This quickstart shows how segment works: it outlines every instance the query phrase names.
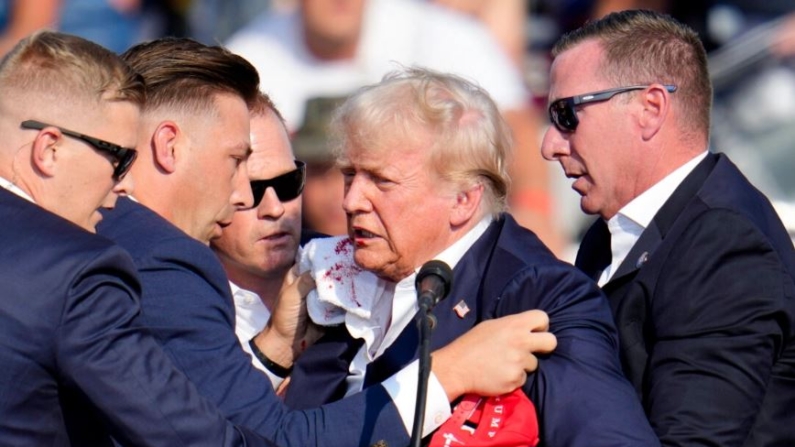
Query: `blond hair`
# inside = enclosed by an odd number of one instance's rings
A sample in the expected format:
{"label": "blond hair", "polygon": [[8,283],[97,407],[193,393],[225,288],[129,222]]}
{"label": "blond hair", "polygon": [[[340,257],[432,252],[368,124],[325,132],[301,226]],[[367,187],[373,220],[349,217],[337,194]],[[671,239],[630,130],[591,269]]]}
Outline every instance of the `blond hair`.
{"label": "blond hair", "polygon": [[465,189],[478,183],[484,186],[484,203],[487,211],[495,215],[506,210],[509,185],[508,166],[512,144],[510,133],[494,102],[482,88],[460,77],[421,68],[407,68],[386,75],[380,83],[360,89],[338,108],[332,120],[332,147],[338,157],[342,156],[344,148],[351,145],[368,150],[375,150],[413,138],[421,133],[432,136],[432,143],[428,149],[432,168],[445,180]]}
{"label": "blond hair", "polygon": [[6,96],[22,93],[35,93],[44,95],[49,98],[67,99],[78,102],[125,101],[141,107],[145,103],[146,93],[143,79],[115,54],[97,44],[76,36],[50,31],[40,31],[21,40],[0,62],[0,94]]}

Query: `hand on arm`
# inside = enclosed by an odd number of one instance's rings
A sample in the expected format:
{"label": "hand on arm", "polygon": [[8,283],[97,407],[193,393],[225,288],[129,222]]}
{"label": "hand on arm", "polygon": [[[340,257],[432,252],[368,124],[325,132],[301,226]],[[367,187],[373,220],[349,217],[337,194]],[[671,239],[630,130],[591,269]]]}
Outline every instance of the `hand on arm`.
{"label": "hand on arm", "polygon": [[523,385],[527,377],[527,373],[535,370],[539,362],[533,353],[549,353],[555,349],[557,342],[555,336],[548,332],[549,319],[545,311],[531,310],[520,313],[482,322],[450,344],[434,352],[432,370],[446,392],[450,401],[468,392],[489,396],[505,394]]}

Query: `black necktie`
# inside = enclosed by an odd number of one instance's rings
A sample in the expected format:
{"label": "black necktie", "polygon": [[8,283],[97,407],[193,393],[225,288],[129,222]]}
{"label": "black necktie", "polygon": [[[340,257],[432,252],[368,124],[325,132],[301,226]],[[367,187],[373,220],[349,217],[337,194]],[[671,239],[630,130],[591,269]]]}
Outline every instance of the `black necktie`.
{"label": "black necktie", "polygon": [[603,219],[598,219],[587,233],[584,238],[574,264],[595,281],[598,281],[601,274],[612,262],[611,235],[606,223]]}

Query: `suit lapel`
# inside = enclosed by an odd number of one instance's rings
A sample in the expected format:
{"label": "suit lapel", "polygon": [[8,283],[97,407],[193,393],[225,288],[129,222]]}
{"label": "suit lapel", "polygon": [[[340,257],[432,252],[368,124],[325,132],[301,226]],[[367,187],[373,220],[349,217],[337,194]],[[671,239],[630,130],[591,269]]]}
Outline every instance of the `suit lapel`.
{"label": "suit lapel", "polygon": [[[480,306],[480,289],[485,270],[491,256],[492,249],[503,225],[504,220],[496,220],[465,254],[453,270],[453,284],[450,294],[434,308],[433,313],[437,320],[437,325],[431,336],[431,350],[439,349],[464,333],[482,319],[482,310]],[[389,348],[381,356],[368,366],[365,378],[365,386],[381,382],[404,367],[418,356],[419,333],[416,323],[412,321]]]}
{"label": "suit lapel", "polygon": [[632,247],[623,261],[609,282],[616,281],[627,275],[634,273],[647,262],[651,253],[653,253],[662,240],[662,236],[656,223],[653,220],[648,227],[644,230],[637,241]]}
{"label": "suit lapel", "polygon": [[[673,225],[698,192],[715,165],[717,159],[716,155],[708,155],[684,180],[660,209],[650,224],[643,232],[609,282],[602,288],[609,301],[619,335],[622,366],[625,374],[639,394],[642,390],[648,360],[649,326],[648,319],[651,296],[642,287],[634,285],[641,280],[637,277],[643,274],[643,266],[654,259],[655,255]],[[652,274],[659,270],[654,268],[648,271]]]}
{"label": "suit lapel", "polygon": [[697,193],[717,162],[719,156],[709,153],[683,181],[660,209],[650,224],[643,232],[624,260],[605,288],[609,288],[608,284],[626,282],[625,276],[633,274],[649,260],[685,207]]}
{"label": "suit lapel", "polygon": [[[345,394],[347,385],[346,380],[352,360],[363,344],[362,340],[352,338],[343,324],[329,329],[319,341],[304,352],[295,365],[285,399],[286,403],[292,408],[304,409],[341,399]],[[481,283],[494,278],[486,278],[485,273],[505,222],[511,220],[510,216],[506,216],[492,223],[487,230],[466,253],[454,269],[453,287],[449,296],[438,304],[434,311],[438,323],[432,335],[431,350],[437,349],[444,346],[468,330],[484,317],[485,310],[480,307]],[[400,370],[416,358],[418,349],[418,328],[412,320],[387,350],[367,367],[364,387],[379,383]]]}

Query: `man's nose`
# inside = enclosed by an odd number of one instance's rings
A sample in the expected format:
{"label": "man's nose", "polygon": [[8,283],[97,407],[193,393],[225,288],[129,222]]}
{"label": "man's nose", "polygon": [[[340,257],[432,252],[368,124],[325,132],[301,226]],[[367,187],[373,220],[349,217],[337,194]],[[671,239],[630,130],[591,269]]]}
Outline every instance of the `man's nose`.
{"label": "man's nose", "polygon": [[564,138],[560,131],[553,125],[550,125],[546,131],[542,140],[541,149],[541,153],[544,158],[549,161],[556,161],[560,156],[569,155],[569,144],[568,139]]}
{"label": "man's nose", "polygon": [[253,207],[253,195],[247,173],[246,162],[242,162],[239,166],[233,178],[233,190],[230,199],[230,203],[237,209],[245,209]]}
{"label": "man's nose", "polygon": [[345,192],[343,200],[343,208],[347,214],[352,214],[359,212],[364,212],[371,211],[372,207],[366,193],[367,185],[366,186],[367,181],[361,175],[355,175],[345,186]]}
{"label": "man's nose", "polygon": [[[282,216],[285,212],[284,204],[281,201],[273,187],[268,187],[264,193],[264,195],[260,203],[257,208],[257,214],[261,217],[270,217],[276,219]],[[300,196],[293,200],[301,200]]]}
{"label": "man's nose", "polygon": [[134,178],[131,172],[128,172],[122,179],[115,184],[113,188],[113,192],[121,196],[129,196],[133,194],[134,188]]}

